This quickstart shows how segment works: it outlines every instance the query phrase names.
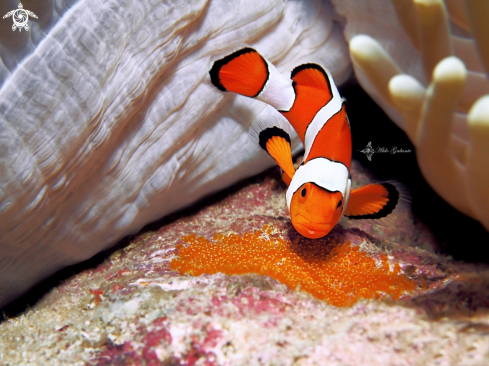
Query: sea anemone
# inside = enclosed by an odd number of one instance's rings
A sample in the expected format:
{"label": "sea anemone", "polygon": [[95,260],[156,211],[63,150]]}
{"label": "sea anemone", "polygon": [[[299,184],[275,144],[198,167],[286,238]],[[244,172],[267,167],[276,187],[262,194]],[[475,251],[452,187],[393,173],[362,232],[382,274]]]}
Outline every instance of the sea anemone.
{"label": "sea anemone", "polygon": [[[29,20],[30,31],[12,32],[12,19],[1,19],[0,46],[0,279],[0,306],[56,270],[88,258],[148,224],[211,193],[259,172],[274,164],[247,135],[248,126],[264,107],[260,102],[219,92],[210,83],[208,73],[213,61],[224,53],[247,44],[259,50],[284,73],[311,58],[326,65],[338,81],[346,80],[351,72],[348,49],[339,24],[334,22],[331,4],[318,1],[234,1],[231,7],[225,0],[171,1],[110,1],[87,0],[56,2],[43,0],[45,14],[25,3],[25,8],[39,14],[39,23]],[[0,3],[0,10],[7,12],[17,8],[18,1]]]}
{"label": "sea anemone", "polygon": [[[424,177],[440,196],[463,213],[478,220],[489,230],[489,110],[489,86],[487,78],[489,70],[489,29],[486,23],[489,18],[489,7],[487,2],[473,1],[468,2],[432,0],[393,0],[392,4],[384,1],[383,10],[391,8],[397,15],[398,23],[394,23],[390,17],[386,17],[395,30],[383,39],[378,29],[369,34],[369,27],[355,26],[355,16],[345,10],[348,4],[342,4],[347,21],[346,34],[350,44],[350,52],[355,73],[360,83],[398,125],[403,129],[416,147],[417,160]],[[404,33],[404,37],[398,33],[401,29]],[[407,38],[412,45],[406,44]]]}

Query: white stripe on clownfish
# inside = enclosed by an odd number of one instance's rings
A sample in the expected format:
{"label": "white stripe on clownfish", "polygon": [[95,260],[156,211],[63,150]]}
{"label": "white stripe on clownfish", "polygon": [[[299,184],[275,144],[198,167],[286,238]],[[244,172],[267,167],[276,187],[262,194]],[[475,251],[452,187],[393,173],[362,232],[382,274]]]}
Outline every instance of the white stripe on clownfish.
{"label": "white stripe on clownfish", "polygon": [[[340,191],[347,202],[349,197],[351,182],[349,171],[347,167],[341,163],[332,161],[326,158],[319,157],[310,160],[306,163],[301,165],[296,171],[292,180],[286,192],[286,199],[289,210],[293,194],[302,186],[306,183],[311,182],[324,189],[331,192]],[[346,203],[343,207],[343,211],[346,206]]]}
{"label": "white stripe on clownfish", "polygon": [[281,74],[279,72],[274,65],[269,62],[268,60],[264,59],[267,65],[269,73],[268,78],[262,90],[255,98],[268,104],[280,111],[289,111],[293,105],[296,97],[292,85],[292,81],[286,78]]}
{"label": "white stripe on clownfish", "polygon": [[330,118],[341,110],[343,102],[343,98],[341,97],[337,88],[330,73],[327,69],[323,69],[326,73],[329,80],[329,85],[332,92],[332,97],[327,104],[320,109],[314,117],[308,126],[306,130],[304,141],[305,152],[303,161],[305,161],[308,159],[310,151],[314,143],[319,132],[330,119]]}

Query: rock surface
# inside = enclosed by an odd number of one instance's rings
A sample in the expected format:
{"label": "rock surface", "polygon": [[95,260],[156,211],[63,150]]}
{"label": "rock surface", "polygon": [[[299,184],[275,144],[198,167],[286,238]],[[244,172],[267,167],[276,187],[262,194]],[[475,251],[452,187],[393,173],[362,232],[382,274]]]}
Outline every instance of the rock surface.
{"label": "rock surface", "polygon": [[[244,183],[200,208],[196,214],[181,214],[179,218],[155,225],[108,255],[98,266],[84,270],[56,286],[31,309],[0,324],[0,363],[14,365],[60,364],[94,365],[323,365],[326,359],[329,365],[482,365],[488,363],[489,337],[488,265],[466,264],[435,254],[437,243],[431,231],[410,212],[406,213],[396,227],[384,230],[366,224],[358,225],[343,219],[328,237],[326,245],[334,245],[346,239],[373,260],[386,254],[391,268],[398,262],[403,276],[417,285],[397,300],[387,297],[382,300],[363,299],[348,307],[336,307],[315,298],[305,291],[293,290],[270,277],[253,274],[233,276],[216,273],[194,277],[171,270],[170,263],[180,255],[175,246],[185,244],[181,238],[193,233],[213,241],[214,234],[249,233],[269,225],[280,238],[293,240],[297,235],[288,222],[284,191],[277,168]],[[352,172],[356,185],[372,179],[358,162],[354,161]],[[303,240],[298,244],[305,251],[312,247],[313,241]]]}

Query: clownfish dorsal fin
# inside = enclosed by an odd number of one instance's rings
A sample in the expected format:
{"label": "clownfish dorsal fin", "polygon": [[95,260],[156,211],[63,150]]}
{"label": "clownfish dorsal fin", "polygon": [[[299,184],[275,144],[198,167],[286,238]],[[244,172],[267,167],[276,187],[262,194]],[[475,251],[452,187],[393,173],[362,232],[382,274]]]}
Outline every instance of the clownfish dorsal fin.
{"label": "clownfish dorsal fin", "polygon": [[311,63],[298,66],[292,71],[291,75],[295,96],[294,104],[290,110],[281,112],[288,119],[304,144],[306,131],[313,120],[317,113],[333,99],[333,92],[330,77],[324,68],[316,64]]}
{"label": "clownfish dorsal fin", "polygon": [[332,98],[331,82],[324,68],[319,65],[312,63],[306,63],[308,64],[303,64],[296,67],[294,69],[291,73],[291,78],[296,85],[310,87],[324,92],[327,94],[325,96],[328,100]]}
{"label": "clownfish dorsal fin", "polygon": [[250,135],[257,141],[261,148],[265,150],[276,162],[283,171],[284,173],[282,178],[288,186],[295,172],[295,170],[292,159],[291,146],[291,130],[288,121],[280,115],[259,115],[253,122],[249,130]]}
{"label": "clownfish dorsal fin", "polygon": [[385,183],[371,184],[357,189],[351,190],[349,197],[348,204],[343,215],[351,219],[358,220],[366,220],[376,224],[387,226],[394,224],[401,213],[408,209],[411,200],[408,190],[401,184],[397,182],[383,182]]}

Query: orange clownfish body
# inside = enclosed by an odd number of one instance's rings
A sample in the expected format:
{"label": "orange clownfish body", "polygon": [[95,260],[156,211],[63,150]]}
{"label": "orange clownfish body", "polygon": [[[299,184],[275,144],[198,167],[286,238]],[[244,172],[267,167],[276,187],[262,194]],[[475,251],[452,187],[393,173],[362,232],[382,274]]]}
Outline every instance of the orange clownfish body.
{"label": "orange clownfish body", "polygon": [[[346,111],[345,100],[341,98],[330,73],[324,68],[316,64],[303,64],[293,70],[289,79],[285,77],[267,60],[252,48],[243,48],[215,62],[209,73],[213,84],[220,90],[239,94],[260,100],[274,107],[280,112],[275,116],[259,116],[250,127],[250,133],[258,142],[261,147],[271,155],[283,171],[283,180],[287,184],[286,199],[294,228],[302,235],[309,238],[319,238],[328,234],[344,214],[351,219],[369,219],[380,223],[391,221],[409,200],[400,184],[392,183],[372,184],[352,191],[350,171],[352,146],[350,128]],[[294,167],[291,153],[290,124],[294,128],[305,147],[304,160],[297,170]]]}

